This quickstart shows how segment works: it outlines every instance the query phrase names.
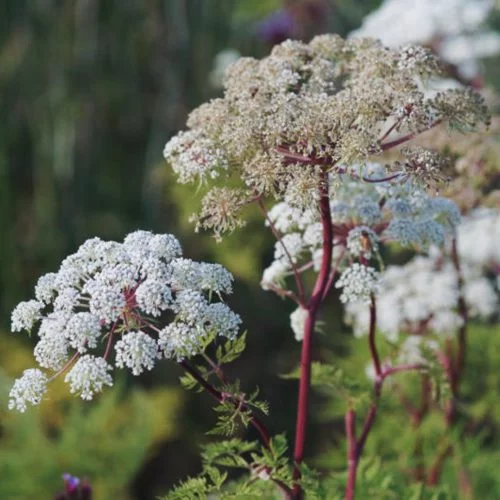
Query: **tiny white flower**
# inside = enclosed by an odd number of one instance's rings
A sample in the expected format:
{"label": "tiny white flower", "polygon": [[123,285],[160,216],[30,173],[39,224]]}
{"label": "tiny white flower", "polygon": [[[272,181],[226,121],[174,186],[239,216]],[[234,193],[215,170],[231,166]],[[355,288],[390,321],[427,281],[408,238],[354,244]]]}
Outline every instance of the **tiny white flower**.
{"label": "tiny white flower", "polygon": [[194,326],[179,322],[175,322],[168,325],[160,331],[159,335],[158,344],[164,353],[166,358],[180,360],[197,354],[200,350],[203,338],[199,329]]}
{"label": "tiny white flower", "polygon": [[116,358],[116,366],[120,368],[127,367],[132,371],[133,375],[140,375],[145,369],[152,370],[154,366],[156,359],[159,359],[160,355],[156,341],[151,337],[142,331],[134,331],[126,334],[115,344]]}
{"label": "tiny white flower", "polygon": [[47,389],[47,384],[48,380],[46,375],[39,369],[28,369],[23,372],[22,377],[16,380],[10,392],[8,406],[9,410],[15,409],[22,413],[26,411],[28,403],[32,405],[39,405]]}
{"label": "tiny white flower", "polygon": [[180,243],[173,235],[167,234],[159,234],[151,237],[148,243],[148,248],[152,256],[156,258],[162,259],[167,262],[169,262],[175,258],[182,256],[182,249]]}
{"label": "tiny white flower", "polygon": [[170,289],[163,281],[152,279],[147,279],[139,285],[135,293],[135,297],[139,308],[147,314],[157,317],[171,305],[172,301],[172,294]]}
{"label": "tiny white flower", "polygon": [[34,355],[36,360],[41,367],[57,371],[61,369],[68,360],[68,344],[65,338],[58,331],[52,331],[41,338],[34,349]]}
{"label": "tiny white flower", "polygon": [[201,279],[200,286],[203,290],[207,290],[219,293],[224,293],[228,294],[232,293],[232,286],[233,278],[232,274],[219,264],[200,263],[200,267]]}
{"label": "tiny white flower", "polygon": [[43,307],[43,303],[35,300],[28,301],[22,302],[13,310],[11,317],[11,330],[14,332],[24,330],[31,330],[35,323],[42,317],[41,310]]}
{"label": "tiny white flower", "polygon": [[373,230],[366,226],[359,226],[349,231],[347,238],[346,245],[347,249],[353,257],[363,257],[367,259],[371,258],[373,252],[378,252],[378,236]]}
{"label": "tiny white flower", "polygon": [[65,377],[65,382],[69,384],[71,393],[80,395],[83,400],[92,400],[94,395],[101,392],[104,386],[113,386],[112,376],[108,373],[112,368],[103,357],[96,357],[86,354],[77,360],[77,361]]}
{"label": "tiny white flower", "polygon": [[358,263],[354,263],[343,272],[336,283],[336,288],[342,288],[342,292],[340,299],[343,303],[354,302],[370,303],[372,294],[376,292],[378,288],[379,273],[374,268],[365,266]]}
{"label": "tiny white flower", "polygon": [[98,344],[98,340],[101,335],[101,325],[98,317],[88,312],[79,312],[71,317],[64,332],[65,337],[68,339],[70,345],[80,353],[84,353],[89,349],[95,348]]}
{"label": "tiny white flower", "polygon": [[269,267],[264,270],[263,275],[261,282],[261,287],[265,290],[269,289],[269,285],[275,285],[279,286],[286,276],[290,269],[289,265],[285,262],[281,261],[274,261]]}
{"label": "tiny white flower", "polygon": [[57,288],[56,283],[57,273],[48,273],[40,277],[35,288],[35,296],[39,301],[47,304],[52,301]]}
{"label": "tiny white flower", "polygon": [[192,290],[181,290],[176,296],[173,308],[176,313],[179,320],[188,323],[197,323],[205,316],[208,305],[208,302],[202,293]]}
{"label": "tiny white flower", "polygon": [[232,311],[227,305],[221,302],[211,304],[206,307],[204,319],[209,323],[209,329],[213,330],[217,335],[221,335],[229,338],[233,338],[237,335],[242,322],[240,316]]}

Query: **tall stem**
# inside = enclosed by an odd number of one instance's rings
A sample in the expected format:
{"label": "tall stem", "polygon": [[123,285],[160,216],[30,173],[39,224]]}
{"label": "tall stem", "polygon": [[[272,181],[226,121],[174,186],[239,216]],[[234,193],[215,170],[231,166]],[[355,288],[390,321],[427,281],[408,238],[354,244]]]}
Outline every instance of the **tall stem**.
{"label": "tall stem", "polygon": [[366,442],[368,436],[374,424],[378,409],[378,402],[381,393],[384,376],[382,372],[379,356],[375,341],[376,325],[376,301],[374,296],[372,295],[370,307],[369,340],[370,352],[376,375],[374,387],[374,398],[364,422],[362,431],[359,440],[355,436],[355,419],[356,415],[352,409],[348,410],[345,417],[348,448],[348,477],[345,495],[346,500],[352,500],[354,496],[358,463]]}
{"label": "tall stem", "polygon": [[[333,244],[333,232],[330,208],[328,174],[323,170],[321,174],[319,189],[320,200],[319,204],[322,227],[323,254],[320,270],[309,302],[307,306],[308,313],[304,329],[304,337],[302,343],[300,366],[300,374],[294,454],[295,467],[293,476],[295,480],[300,478],[299,466],[303,460],[308,418],[310,386],[311,364],[312,341],[318,310],[322,302],[330,273]],[[298,499],[302,498],[302,492],[300,486],[296,484],[293,491],[293,498]]]}
{"label": "tall stem", "polygon": [[369,345],[372,361],[374,366],[377,379],[380,377],[382,372],[381,367],[380,359],[376,345],[375,337],[376,329],[377,316],[376,309],[376,302],[373,294],[371,298],[370,309],[369,339]]}

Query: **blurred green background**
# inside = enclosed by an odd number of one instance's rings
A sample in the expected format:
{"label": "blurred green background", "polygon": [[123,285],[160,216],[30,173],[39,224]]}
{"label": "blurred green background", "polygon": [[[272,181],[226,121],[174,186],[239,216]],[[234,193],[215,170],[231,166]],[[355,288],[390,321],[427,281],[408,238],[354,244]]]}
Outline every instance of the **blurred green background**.
{"label": "blurred green background", "polygon": [[[249,332],[248,351],[231,369],[249,390],[257,385],[271,405],[273,431],[292,434],[295,414],[295,382],[280,380],[275,374],[288,372],[296,363],[299,347],[289,329],[288,316],[294,307],[259,288],[261,272],[272,256],[273,240],[257,217],[244,229],[218,245],[209,234],[194,234],[188,216],[198,204],[193,188],[177,185],[164,163],[161,150],[169,137],[184,127],[188,111],[222,91],[214,85],[213,68],[216,54],[231,47],[244,55],[261,56],[286,36],[290,12],[295,22],[293,36],[305,39],[325,31],[345,35],[360,24],[362,17],[380,3],[376,0],[337,0],[286,2],[275,0],[4,0],[0,5],[0,289],[0,499],[45,499],[61,489],[63,472],[90,479],[97,499],[152,499],[185,476],[198,472],[198,447],[214,420],[208,396],[181,392],[178,382],[179,370],[173,363],[164,363],[138,380],[125,377],[91,405],[69,396],[62,383],[55,384],[45,405],[20,416],[6,413],[7,394],[13,377],[32,364],[32,339],[9,333],[10,310],[21,300],[27,300],[39,275],[55,270],[63,258],[91,236],[121,240],[125,234],[138,228],[177,234],[189,258],[221,262],[236,275],[237,287],[229,303],[240,313]],[[340,357],[349,351],[349,333],[342,330],[338,310],[330,310],[330,330],[340,333],[321,340]],[[338,443],[342,432],[342,415],[315,424],[310,442]]]}

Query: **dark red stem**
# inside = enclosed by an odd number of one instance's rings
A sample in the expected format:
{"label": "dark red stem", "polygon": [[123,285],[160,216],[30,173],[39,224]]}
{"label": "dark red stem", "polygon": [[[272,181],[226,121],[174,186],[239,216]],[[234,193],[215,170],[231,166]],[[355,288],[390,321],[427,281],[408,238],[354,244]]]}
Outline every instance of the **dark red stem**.
{"label": "dark red stem", "polygon": [[[322,302],[329,277],[331,265],[333,244],[333,232],[330,208],[328,177],[327,171],[322,171],[319,188],[320,199],[319,204],[322,227],[323,252],[320,270],[309,302],[307,306],[308,315],[305,323],[301,354],[297,417],[295,437],[294,456],[295,465],[293,477],[296,480],[300,478],[300,471],[298,467],[303,460],[308,418],[310,386],[311,364],[312,341],[318,310]],[[297,483],[293,491],[293,499],[302,499],[302,490]]]}
{"label": "dark red stem", "polygon": [[380,144],[382,151],[385,151],[392,148],[400,145],[411,140],[418,135],[437,126],[442,123],[442,120],[438,120],[432,124],[424,131],[417,133],[411,133],[389,142],[384,143]]}
{"label": "dark red stem", "polygon": [[380,376],[381,378],[382,372],[379,355],[377,350],[375,338],[376,328],[377,315],[376,310],[376,303],[374,295],[371,296],[370,311],[369,338],[369,345],[371,356],[375,370],[377,380]]}
{"label": "dark red stem", "polygon": [[[222,393],[210,384],[192,365],[185,360],[181,360],[178,364],[187,372],[211,395],[219,402],[223,402],[227,400]],[[258,432],[264,444],[268,447],[270,442],[270,434],[265,425],[256,416],[252,415],[250,422],[252,425]],[[241,407],[247,409],[246,404]]]}

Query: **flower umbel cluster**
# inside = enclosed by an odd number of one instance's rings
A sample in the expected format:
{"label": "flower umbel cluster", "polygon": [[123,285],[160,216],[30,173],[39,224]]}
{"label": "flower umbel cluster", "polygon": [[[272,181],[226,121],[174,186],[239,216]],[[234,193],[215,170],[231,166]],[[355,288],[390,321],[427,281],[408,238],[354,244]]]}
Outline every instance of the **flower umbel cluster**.
{"label": "flower umbel cluster", "polygon": [[[335,177],[357,173],[356,165],[375,160],[387,150],[409,141],[416,135],[443,122],[459,127],[470,126],[486,120],[486,111],[480,97],[468,90],[447,90],[427,99],[417,83],[439,73],[439,65],[431,53],[419,46],[393,50],[372,39],[345,40],[333,35],[322,35],[305,44],[297,41],[287,41],[274,47],[271,55],[261,60],[241,57],[227,72],[224,97],[210,101],[193,111],[188,121],[188,131],[180,133],[165,146],[164,155],[182,182],[199,182],[208,184],[217,177],[218,187],[209,187],[200,212],[195,218],[198,227],[212,229],[217,236],[242,224],[237,212],[248,203],[269,196],[301,209],[313,207],[318,200],[318,187],[322,175],[327,173]],[[401,148],[396,163],[386,166],[386,175],[392,174],[427,185],[441,179],[442,158],[423,149]],[[230,187],[223,184],[230,179]]]}
{"label": "flower umbel cluster", "polygon": [[[391,342],[396,342],[401,334],[415,335],[419,336],[432,332],[439,336],[451,336],[462,324],[464,320],[457,309],[460,291],[455,266],[440,252],[434,249],[429,256],[418,256],[403,266],[389,266],[382,274],[377,299],[377,329]],[[486,319],[497,313],[499,302],[498,291],[491,279],[484,275],[480,268],[468,265],[462,260],[462,271],[464,279],[463,295],[468,309],[468,317]],[[361,336],[368,334],[369,324],[369,312],[366,306],[350,302],[346,307],[347,320],[354,326],[354,335]]]}
{"label": "flower umbel cluster", "polygon": [[[374,182],[381,176],[381,168],[374,163],[360,170],[358,176],[366,179],[341,178],[333,187],[334,199],[330,204],[333,226],[334,259],[338,259],[338,268],[358,260],[365,265],[371,259],[379,257],[379,248],[381,244],[393,243],[426,251],[430,245],[442,246],[460,220],[459,210],[453,202],[441,197],[433,196],[410,181],[393,179],[386,181]],[[292,275],[292,264],[318,270],[322,259],[322,231],[318,211],[293,207],[284,201],[275,205],[269,212],[269,219],[283,237],[275,245],[275,259],[263,273],[262,284],[264,289],[281,285],[287,276]]]}
{"label": "flower umbel cluster", "polygon": [[[211,302],[211,297],[232,292],[232,275],[220,265],[198,262],[183,258],[180,244],[173,235],[156,235],[146,231],[137,231],[128,235],[121,243],[94,238],[85,242],[76,253],[66,258],[57,273],[49,273],[40,278],[35,288],[35,299],[20,303],[12,313],[12,331],[35,331],[39,340],[33,353],[40,367],[53,372],[52,378],[63,373],[72,393],[78,394],[84,399],[91,399],[106,386],[113,385],[111,353],[114,344],[116,368],[129,368],[135,376],[153,368],[157,360],[163,357],[179,360],[200,353],[211,339],[218,335],[233,339],[238,333],[241,320],[224,302]],[[46,390],[49,377],[38,368],[26,370],[22,378],[16,381],[10,395],[9,407],[24,411],[27,403],[38,404]]]}

